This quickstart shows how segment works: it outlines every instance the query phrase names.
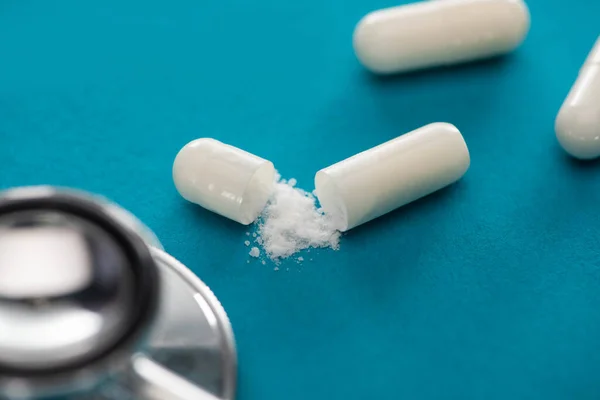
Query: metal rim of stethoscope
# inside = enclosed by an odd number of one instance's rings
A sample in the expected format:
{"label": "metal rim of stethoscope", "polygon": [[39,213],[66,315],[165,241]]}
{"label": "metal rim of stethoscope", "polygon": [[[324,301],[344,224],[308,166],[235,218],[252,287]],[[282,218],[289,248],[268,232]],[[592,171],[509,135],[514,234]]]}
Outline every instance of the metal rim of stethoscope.
{"label": "metal rim of stethoscope", "polygon": [[202,302],[197,298],[196,301],[202,310],[205,316],[210,315],[214,318],[216,329],[219,333],[219,347],[224,355],[221,370],[223,377],[223,382],[224,391],[222,394],[222,399],[233,399],[236,391],[237,367],[238,364],[234,334],[231,325],[231,323],[221,303],[209,287],[197,276],[179,261],[172,256],[161,249],[153,247],[150,247],[152,255],[158,262],[169,266],[178,276],[195,290],[201,297],[204,302],[205,306],[201,306]]}
{"label": "metal rim of stethoscope", "polygon": [[42,367],[14,367],[0,363],[0,375],[24,378],[42,378],[49,375],[55,375],[78,371],[85,367],[101,362],[123,349],[132,347],[155,315],[158,304],[159,278],[155,262],[148,247],[138,235],[119,224],[106,208],[90,199],[75,194],[50,189],[33,193],[21,193],[17,190],[9,195],[0,198],[0,216],[18,212],[43,210],[60,212],[81,218],[95,224],[106,232],[120,245],[130,264],[132,274],[136,283],[133,306],[130,312],[131,318],[121,327],[118,335],[101,348],[92,351],[83,356],[64,365],[50,369]]}

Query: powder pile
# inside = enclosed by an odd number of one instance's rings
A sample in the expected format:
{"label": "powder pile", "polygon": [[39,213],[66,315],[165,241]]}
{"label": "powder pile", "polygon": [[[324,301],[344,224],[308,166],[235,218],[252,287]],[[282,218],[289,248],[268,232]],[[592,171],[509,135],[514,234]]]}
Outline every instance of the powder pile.
{"label": "powder pile", "polygon": [[[339,248],[340,233],[336,229],[332,219],[316,207],[316,199],[312,194],[295,187],[296,179],[285,180],[279,179],[275,184],[272,196],[259,218],[256,242],[262,247],[269,258],[277,262],[279,259],[286,258],[301,250],[311,248]],[[304,260],[300,256],[299,261]]]}

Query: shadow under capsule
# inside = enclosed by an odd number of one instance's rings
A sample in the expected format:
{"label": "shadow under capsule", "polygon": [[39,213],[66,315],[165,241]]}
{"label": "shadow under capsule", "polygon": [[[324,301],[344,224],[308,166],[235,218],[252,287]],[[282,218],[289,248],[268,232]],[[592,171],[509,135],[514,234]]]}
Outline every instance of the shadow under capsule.
{"label": "shadow under capsule", "polygon": [[402,221],[409,223],[424,218],[436,209],[448,207],[451,201],[456,200],[468,185],[465,181],[460,180],[455,183],[398,208],[375,219],[358,226],[344,233],[344,240],[349,242],[365,240],[373,235],[374,231],[388,231],[394,227],[403,226]]}
{"label": "shadow under capsule", "polygon": [[196,204],[180,199],[178,200],[183,203],[183,208],[185,211],[185,217],[195,221],[195,222],[211,229],[217,229],[226,234],[238,235],[249,230],[251,226],[244,225],[206,209]]}
{"label": "shadow under capsule", "polygon": [[595,159],[586,160],[578,159],[569,155],[561,149],[558,149],[562,153],[561,155],[562,161],[567,163],[569,169],[577,171],[579,173],[584,172],[582,173],[596,174],[600,175],[600,157]]}
{"label": "shadow under capsule", "polygon": [[494,73],[503,72],[517,56],[514,54],[505,54],[483,59],[464,62],[448,65],[443,65],[404,72],[392,74],[375,74],[363,68],[362,73],[371,83],[378,85],[386,85],[384,87],[390,87],[390,84],[418,84],[422,81],[442,81],[449,78],[471,77],[485,74],[489,75]]}

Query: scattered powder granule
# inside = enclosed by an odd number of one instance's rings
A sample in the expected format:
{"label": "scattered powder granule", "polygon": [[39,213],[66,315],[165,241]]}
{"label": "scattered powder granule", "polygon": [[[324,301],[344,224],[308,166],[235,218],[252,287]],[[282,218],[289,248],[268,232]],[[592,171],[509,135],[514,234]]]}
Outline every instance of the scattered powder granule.
{"label": "scattered powder granule", "polygon": [[257,237],[257,233],[253,233],[252,235],[255,239]]}
{"label": "scattered powder granule", "polygon": [[264,260],[262,260],[262,265],[266,265],[266,261]]}
{"label": "scattered powder granule", "polygon": [[256,247],[252,247],[249,253],[250,256],[256,258],[260,256],[260,250]]}
{"label": "scattered powder granule", "polygon": [[250,245],[250,241],[247,240],[243,243],[247,246],[249,246]]}
{"label": "scattered powder granule", "polygon": [[304,260],[304,258],[303,257],[299,257],[296,259],[300,262],[303,262]]}
{"label": "scattered powder granule", "polygon": [[248,232],[246,232],[246,236],[250,236],[250,233]]}
{"label": "scattered powder granule", "polygon": [[268,257],[276,262],[283,258],[286,258],[301,250],[313,247],[339,249],[340,232],[336,230],[332,219],[316,207],[316,200],[314,195],[296,187],[296,179],[279,180],[275,184],[272,195],[267,205],[264,209],[258,221],[258,237],[257,241],[263,248]]}

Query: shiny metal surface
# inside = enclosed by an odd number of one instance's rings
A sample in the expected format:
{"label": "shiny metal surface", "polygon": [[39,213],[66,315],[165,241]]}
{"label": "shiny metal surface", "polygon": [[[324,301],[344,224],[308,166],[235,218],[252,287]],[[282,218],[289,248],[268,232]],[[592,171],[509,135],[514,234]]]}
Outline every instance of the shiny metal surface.
{"label": "shiny metal surface", "polygon": [[174,258],[163,251],[156,249],[151,249],[160,270],[162,282],[162,293],[158,319],[151,335],[148,355],[167,368],[221,399],[230,400],[234,398],[236,385],[237,359],[233,334],[230,322],[224,309],[212,292],[195,274]]}
{"label": "shiny metal surface", "polygon": [[[81,192],[50,187],[30,187],[8,191],[0,195],[0,371],[0,399],[21,400],[43,399],[64,400],[232,400],[235,392],[237,360],[231,325],[220,303],[205,284],[183,265],[163,251],[157,237],[133,215],[107,200]],[[118,327],[140,320],[135,314],[139,304],[132,297],[137,288],[148,286],[135,280],[121,235],[120,242],[83,214],[70,214],[69,207],[58,210],[37,208],[7,212],[6,201],[17,203],[66,196],[71,204],[88,204],[97,214],[133,234],[126,242],[137,242],[147,257],[141,265],[159,272],[160,292],[149,290],[158,301],[149,326],[142,320],[143,340],[113,348],[108,346],[123,333]],[[105,347],[106,353],[101,359],[84,358]],[[76,368],[63,368],[78,360],[83,362]]]}
{"label": "shiny metal surface", "polygon": [[102,229],[86,220],[69,214],[44,210],[17,211],[0,217],[0,364],[14,368],[57,368],[71,363],[94,349],[101,349],[110,345],[120,333],[119,327],[129,319],[132,308],[132,277],[129,271],[127,259],[119,245]]}
{"label": "shiny metal surface", "polygon": [[[225,311],[210,289],[185,266],[162,250],[150,248],[159,268],[161,277],[162,288],[158,319],[150,335],[149,347],[142,353],[138,353],[132,357],[127,375],[116,378],[94,393],[83,398],[87,400],[213,400],[217,399],[230,400],[234,399],[236,387],[237,358],[232,328]],[[81,396],[74,396],[70,400],[81,400]]]}

